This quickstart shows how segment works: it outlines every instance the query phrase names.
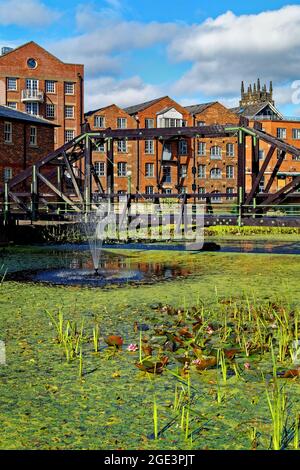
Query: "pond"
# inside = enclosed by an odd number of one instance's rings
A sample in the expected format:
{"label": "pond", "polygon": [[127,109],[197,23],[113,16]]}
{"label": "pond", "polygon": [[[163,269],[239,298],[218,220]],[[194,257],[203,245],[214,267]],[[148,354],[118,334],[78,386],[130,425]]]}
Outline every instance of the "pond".
{"label": "pond", "polygon": [[[143,251],[174,251],[185,252],[185,247],[181,245],[132,243],[130,244],[106,245],[101,254],[99,272],[95,273],[89,246],[84,244],[76,245],[71,244],[33,247],[29,250],[25,250],[21,253],[10,252],[6,255],[2,255],[2,263],[8,270],[8,279],[23,282],[27,281],[57,285],[77,285],[93,287],[103,287],[109,285],[120,285],[126,283],[150,283],[198,274],[202,272],[203,266],[194,258],[199,258],[207,250],[190,252],[191,261],[188,266],[179,266],[175,258],[170,256],[164,262],[153,262],[137,260],[132,255],[132,251],[138,252]],[[219,251],[220,253],[271,254],[291,255],[300,254],[300,242],[249,240],[222,240],[221,244],[215,243],[206,244],[208,251]]]}

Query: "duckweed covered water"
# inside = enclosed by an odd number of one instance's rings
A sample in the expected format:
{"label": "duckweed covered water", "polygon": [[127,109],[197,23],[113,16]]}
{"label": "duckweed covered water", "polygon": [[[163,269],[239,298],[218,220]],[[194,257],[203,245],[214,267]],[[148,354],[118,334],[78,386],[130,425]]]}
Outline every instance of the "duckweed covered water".
{"label": "duckweed covered water", "polygon": [[[79,287],[62,287],[6,281],[0,288],[0,339],[5,341],[7,366],[0,366],[0,414],[2,425],[0,447],[10,449],[182,449],[187,448],[204,449],[251,449],[256,435],[259,448],[269,448],[272,428],[265,390],[265,381],[272,387],[272,363],[269,352],[248,358],[241,352],[236,358],[240,373],[240,378],[232,370],[228,376],[225,398],[222,383],[220,405],[216,398],[217,388],[215,368],[199,371],[191,368],[191,394],[193,398],[190,420],[191,429],[182,431],[180,417],[175,419],[174,406],[175,394],[187,389],[186,378],[180,374],[180,365],[171,351],[169,363],[162,374],[145,374],[134,365],[139,359],[139,350],[128,353],[127,348],[130,343],[139,345],[141,334],[135,324],[145,324],[150,328],[141,335],[154,338],[161,324],[172,330],[177,319],[163,309],[163,305],[171,305],[185,312],[191,307],[197,307],[208,320],[224,324],[225,313],[224,302],[242,299],[243,305],[282,303],[290,314],[300,307],[300,296],[298,287],[300,278],[299,257],[291,255],[249,255],[225,253],[204,253],[192,255],[184,252],[146,251],[121,251],[113,251],[121,259],[129,257],[131,262],[177,266],[190,272],[188,276],[174,276],[172,280],[150,284],[114,286],[103,289],[86,289]],[[63,311],[64,320],[76,321],[79,326],[84,319],[83,366],[83,377],[78,377],[79,359],[67,363],[63,349],[56,341],[56,330],[45,310],[56,314]],[[299,384],[297,378],[279,380],[286,385],[291,413],[289,426],[299,411]],[[38,268],[36,264],[29,267],[22,252],[11,253],[10,271]],[[41,252],[30,249],[30,255],[42,267],[61,267],[61,259],[42,257]],[[124,344],[121,351],[116,351],[105,344],[105,338],[111,334],[123,336]],[[157,440],[153,440],[153,397],[157,399],[159,430],[166,429]],[[92,336],[96,322],[100,329],[100,353],[94,354]],[[288,356],[278,369],[287,370],[292,366]],[[243,367],[246,362],[252,363],[249,371]]]}

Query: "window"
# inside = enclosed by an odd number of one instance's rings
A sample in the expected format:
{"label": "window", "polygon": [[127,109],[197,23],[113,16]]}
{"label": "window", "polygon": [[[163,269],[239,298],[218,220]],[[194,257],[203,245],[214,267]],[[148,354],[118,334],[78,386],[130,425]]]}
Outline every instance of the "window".
{"label": "window", "polygon": [[150,118],[146,118],[145,121],[145,128],[154,128],[154,119]]}
{"label": "window", "polygon": [[171,167],[169,166],[163,166],[163,175],[162,179],[163,183],[171,183]]}
{"label": "window", "polygon": [[94,118],[94,127],[97,128],[105,128],[105,117],[100,115],[95,115]]}
{"label": "window", "polygon": [[127,141],[123,139],[124,140],[119,140],[117,144],[117,149],[119,153],[127,153]]}
{"label": "window", "polygon": [[217,168],[213,168],[210,173],[211,178],[214,179],[218,179],[222,178],[222,173],[221,169]]}
{"label": "window", "polygon": [[94,164],[95,172],[98,177],[105,176],[105,162],[101,162],[97,161]]}
{"label": "window", "polygon": [[66,105],[65,108],[65,118],[74,118],[74,106],[68,105]]}
{"label": "window", "polygon": [[33,126],[31,126],[30,129],[30,135],[29,144],[32,146],[36,146],[37,144],[37,127]]}
{"label": "window", "polygon": [[35,69],[37,66],[37,62],[34,58],[30,58],[27,60],[27,64],[28,68],[33,69]]}
{"label": "window", "polygon": [[232,200],[232,197],[229,196],[232,195],[234,192],[234,188],[230,187],[229,187],[227,188],[226,189],[226,199],[231,200]]}
{"label": "window", "polygon": [[186,194],[187,190],[188,189],[184,186],[182,186],[181,188],[180,186],[179,193],[182,194]]}
{"label": "window", "polygon": [[286,139],[286,128],[277,128],[277,138],[284,139]]}
{"label": "window", "polygon": [[265,156],[265,154],[264,150],[259,150],[259,160],[264,160]]}
{"label": "window", "polygon": [[5,122],[4,125],[4,139],[5,143],[12,143],[12,123],[10,122]]}
{"label": "window", "polygon": [[205,121],[199,121],[201,120],[197,121],[197,125],[198,127],[205,126]]}
{"label": "window", "polygon": [[198,142],[197,145],[197,152],[198,156],[205,156],[206,154],[206,143],[204,142]]}
{"label": "window", "polygon": [[234,178],[234,166],[230,165],[229,165],[227,166],[226,167],[226,178],[230,179]]}
{"label": "window", "polygon": [[263,176],[260,181],[259,184],[259,191],[257,192],[262,193],[263,193],[265,188],[265,177]]}
{"label": "window", "polygon": [[7,89],[11,91],[16,91],[17,89],[17,80],[18,79],[9,77],[8,79],[7,77]]}
{"label": "window", "polygon": [[65,94],[68,95],[74,95],[74,83],[72,82],[65,82]]}
{"label": "window", "polygon": [[226,146],[226,156],[233,157],[235,155],[235,151],[234,144],[232,143],[228,143]]}
{"label": "window", "polygon": [[148,154],[154,154],[154,141],[152,140],[145,140],[145,153]]}
{"label": "window", "polygon": [[122,129],[128,128],[127,127],[127,118],[117,118],[117,128]]}
{"label": "window", "polygon": [[97,147],[97,151],[103,153],[105,152],[105,143],[99,143],[101,144],[97,144],[96,149]]}
{"label": "window", "polygon": [[182,127],[182,119],[168,118],[160,118],[160,127],[164,128],[181,127]]}
{"label": "window", "polygon": [[146,192],[146,194],[153,194],[154,192],[154,187],[152,186],[146,186],[145,190]]}
{"label": "window", "polygon": [[75,135],[75,131],[73,130],[65,130],[65,141],[66,143],[74,139]]}
{"label": "window", "polygon": [[[205,192],[205,187],[198,187],[198,194],[205,194],[206,190]],[[200,198],[200,200],[204,200],[206,198]]]}
{"label": "window", "polygon": [[123,162],[118,162],[117,167],[117,175],[120,177],[125,177],[127,174],[127,163]]}
{"label": "window", "polygon": [[55,118],[55,105],[53,104],[46,104],[46,118]]}
{"label": "window", "polygon": [[17,107],[17,102],[7,102],[7,106],[12,109],[15,109],[16,111]]}
{"label": "window", "polygon": [[188,153],[188,145],[186,140],[181,140],[179,141],[179,145],[178,152],[179,150],[179,155],[187,155]]}
{"label": "window", "polygon": [[292,129],[292,138],[296,140],[299,140],[300,138],[300,129]]}
{"label": "window", "polygon": [[145,166],[145,176],[148,177],[154,177],[154,164],[152,163],[146,163]]}
{"label": "window", "polygon": [[36,92],[39,88],[39,81],[36,79],[26,79],[26,89],[29,90],[36,90]]}
{"label": "window", "polygon": [[55,81],[50,80],[46,80],[45,83],[45,87],[46,93],[55,94],[56,90],[56,85]]}
{"label": "window", "polygon": [[163,194],[172,194],[172,189],[169,188],[165,188],[162,190]]}
{"label": "window", "polygon": [[221,199],[220,192],[218,191],[212,191],[213,195],[211,199],[211,202],[214,203],[221,203],[222,201],[222,197]]}
{"label": "window", "polygon": [[222,154],[222,150],[220,146],[212,146],[210,150],[210,154],[212,159],[217,159],[221,158]]}
{"label": "window", "polygon": [[206,178],[206,166],[204,165],[198,165],[198,177],[201,178]]}
{"label": "window", "polygon": [[181,178],[185,178],[187,175],[187,165],[185,164],[181,164],[180,167],[180,176]]}
{"label": "window", "polygon": [[5,169],[4,167],[3,174],[3,180],[4,182],[8,182],[11,178],[12,179],[13,174],[12,172],[12,168],[8,167],[6,167]]}
{"label": "window", "polygon": [[27,102],[26,105],[26,113],[33,115],[39,116],[39,103],[33,102]]}

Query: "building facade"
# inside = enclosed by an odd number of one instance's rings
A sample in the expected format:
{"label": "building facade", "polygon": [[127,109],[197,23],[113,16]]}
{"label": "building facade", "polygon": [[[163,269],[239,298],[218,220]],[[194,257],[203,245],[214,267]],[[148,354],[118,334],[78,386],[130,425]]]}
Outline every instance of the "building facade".
{"label": "building facade", "polygon": [[52,123],[43,119],[35,117],[19,111],[13,110],[7,107],[0,106],[0,186],[40,159],[54,150],[54,133],[55,125]]}
{"label": "building facade", "polygon": [[34,42],[30,42],[10,51],[6,49],[0,57],[0,105],[4,105],[16,110],[25,112],[34,116],[42,117],[59,126],[55,129],[54,142],[55,149],[59,147],[76,136],[80,134],[84,111],[84,93],[83,87],[84,73],[84,66],[77,64],[68,64],[61,61]]}

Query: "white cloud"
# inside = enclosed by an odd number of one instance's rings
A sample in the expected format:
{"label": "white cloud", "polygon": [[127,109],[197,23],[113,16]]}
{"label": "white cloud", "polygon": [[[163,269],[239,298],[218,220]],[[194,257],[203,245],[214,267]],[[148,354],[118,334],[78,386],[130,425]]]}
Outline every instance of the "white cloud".
{"label": "white cloud", "polygon": [[135,76],[125,80],[120,80],[110,77],[104,77],[96,79],[87,80],[85,85],[87,94],[85,106],[87,110],[103,107],[114,103],[121,107],[125,107],[137,103],[153,99],[163,94],[162,89],[159,87],[143,83],[140,77]]}
{"label": "white cloud", "polygon": [[60,14],[55,10],[49,8],[38,0],[5,0],[0,1],[0,24],[4,26],[13,25],[24,27],[29,27],[33,28],[46,26],[52,23],[59,18]]}
{"label": "white cloud", "polygon": [[230,11],[214,19],[210,18],[201,24],[192,26],[182,34],[177,35],[169,45],[169,59],[176,61],[191,62],[191,67],[174,86],[174,92],[182,94],[202,93],[208,96],[226,96],[235,94],[239,89],[241,80],[252,81],[259,77],[263,80],[273,80],[277,85],[300,77],[300,5],[290,5],[274,11],[267,11],[254,15],[245,15],[237,16]]}

